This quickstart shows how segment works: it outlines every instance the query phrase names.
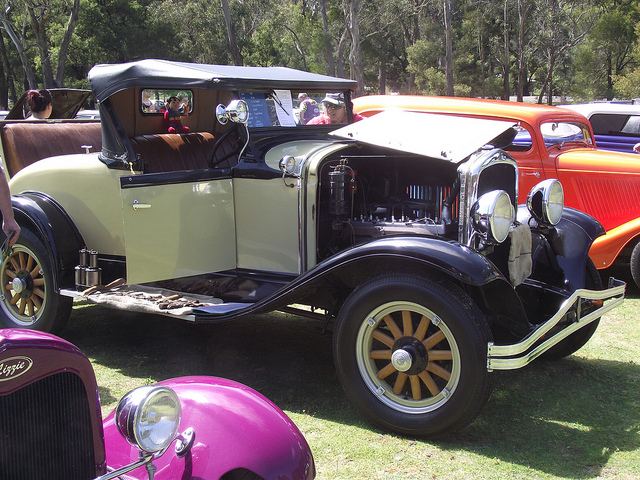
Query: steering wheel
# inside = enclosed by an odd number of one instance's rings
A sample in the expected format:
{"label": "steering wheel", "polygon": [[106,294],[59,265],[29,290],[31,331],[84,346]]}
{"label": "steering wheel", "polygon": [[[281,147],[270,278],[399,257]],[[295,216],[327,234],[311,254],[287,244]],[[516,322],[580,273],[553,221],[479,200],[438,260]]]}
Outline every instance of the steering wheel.
{"label": "steering wheel", "polygon": [[[222,134],[215,144],[210,158],[208,163],[211,169],[223,162],[238,154],[239,152],[240,145],[238,132],[239,128],[239,124],[235,123],[231,128]],[[219,158],[216,157],[217,152],[221,145],[223,145],[232,134],[235,134],[237,139],[231,151]],[[231,167],[230,163],[228,167]]]}

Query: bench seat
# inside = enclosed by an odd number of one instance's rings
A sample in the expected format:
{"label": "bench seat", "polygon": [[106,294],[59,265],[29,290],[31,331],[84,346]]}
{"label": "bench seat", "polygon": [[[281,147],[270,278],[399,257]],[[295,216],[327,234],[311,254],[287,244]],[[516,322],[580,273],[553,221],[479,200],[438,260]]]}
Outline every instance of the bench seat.
{"label": "bench seat", "polygon": [[94,122],[53,123],[39,122],[24,122],[6,123],[2,125],[1,134],[3,152],[8,172],[11,177],[25,167],[42,159],[59,155],[85,153],[84,145],[90,145],[92,152],[102,151],[102,143],[101,128],[100,121]]}
{"label": "bench seat", "polygon": [[149,173],[155,173],[186,170],[196,170],[209,168],[209,160],[212,154],[215,143],[215,138],[211,133],[205,132],[183,134],[154,134],[138,136],[130,139],[131,144],[137,157],[144,161],[148,168]]}

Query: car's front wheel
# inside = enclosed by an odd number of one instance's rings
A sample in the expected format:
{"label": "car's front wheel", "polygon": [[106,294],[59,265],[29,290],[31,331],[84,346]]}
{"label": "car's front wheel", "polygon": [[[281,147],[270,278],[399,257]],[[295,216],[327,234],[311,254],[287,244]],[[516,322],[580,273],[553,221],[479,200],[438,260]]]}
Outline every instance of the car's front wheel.
{"label": "car's front wheel", "polygon": [[374,279],[358,287],[346,301],[337,319],[334,335],[334,358],[339,376],[347,395],[376,423],[385,428],[404,434],[427,436],[438,436],[465,426],[476,417],[488,399],[492,386],[492,376],[487,370],[487,344],[493,339],[483,314],[464,292],[453,284],[416,276],[394,275]]}
{"label": "car's front wheel", "polygon": [[2,289],[0,296],[0,325],[4,328],[19,328],[34,329],[59,334],[69,318],[72,306],[72,299],[58,294],[54,291],[53,270],[45,247],[35,234],[24,227],[17,242],[13,247],[11,253],[1,262],[0,283]]}
{"label": "car's front wheel", "polygon": [[633,279],[637,286],[640,287],[640,242],[639,240],[633,249],[630,261],[630,267]]}

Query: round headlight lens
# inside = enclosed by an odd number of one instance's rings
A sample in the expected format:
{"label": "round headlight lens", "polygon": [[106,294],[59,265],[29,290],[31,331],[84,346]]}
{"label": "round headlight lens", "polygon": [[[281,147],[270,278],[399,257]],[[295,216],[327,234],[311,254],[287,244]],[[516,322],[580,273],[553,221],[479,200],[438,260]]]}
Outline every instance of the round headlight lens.
{"label": "round headlight lens", "polygon": [[280,160],[279,164],[280,170],[284,173],[288,175],[293,175],[295,171],[296,167],[296,158],[290,155],[286,155]]}
{"label": "round headlight lens", "polygon": [[220,124],[225,126],[229,119],[227,113],[225,106],[221,104],[219,104],[216,108],[216,117]]}
{"label": "round headlight lens", "polygon": [[176,394],[172,389],[162,386],[148,386],[135,389],[125,395],[118,405],[115,415],[116,424],[121,433],[130,444],[148,453],[154,453],[162,450],[169,446],[176,437],[180,426],[181,416],[181,404]]}
{"label": "round headlight lens", "polygon": [[538,184],[532,189],[527,198],[527,206],[530,213],[540,224],[547,225],[556,225],[562,217],[564,205],[564,197],[563,188],[560,182],[556,179],[548,179]]}
{"label": "round headlight lens", "polygon": [[247,103],[243,100],[233,100],[228,106],[226,110],[232,122],[237,123],[246,123],[248,119],[248,107]]}
{"label": "round headlight lens", "polygon": [[514,219],[514,210],[509,195],[503,190],[495,190],[482,195],[474,205],[472,209],[471,216],[473,223],[473,227],[480,232],[487,235],[487,239],[497,243],[505,242]]}

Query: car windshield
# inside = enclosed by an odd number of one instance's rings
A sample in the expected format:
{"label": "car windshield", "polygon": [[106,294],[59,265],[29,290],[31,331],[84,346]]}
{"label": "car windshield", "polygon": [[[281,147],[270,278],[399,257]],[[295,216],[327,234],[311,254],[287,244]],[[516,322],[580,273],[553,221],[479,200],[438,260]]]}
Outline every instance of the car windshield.
{"label": "car windshield", "polygon": [[587,125],[579,122],[559,122],[556,121],[544,123],[539,127],[546,146],[548,148],[555,145],[560,145],[566,143],[581,143],[589,145],[593,145],[594,143]]}
{"label": "car windshield", "polygon": [[[323,114],[323,100],[328,96],[344,98],[344,93],[302,91],[283,89],[275,89],[268,92],[254,92],[244,91],[239,93],[239,98],[247,102],[249,113],[248,127],[273,127],[277,126],[290,127],[305,125],[313,118]],[[348,123],[345,116],[344,123]]]}

